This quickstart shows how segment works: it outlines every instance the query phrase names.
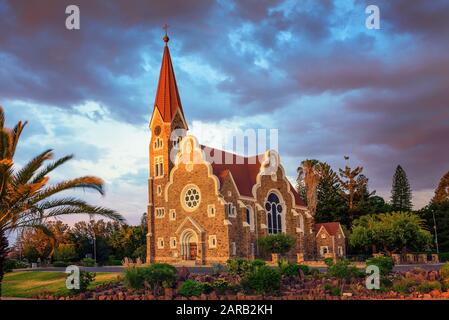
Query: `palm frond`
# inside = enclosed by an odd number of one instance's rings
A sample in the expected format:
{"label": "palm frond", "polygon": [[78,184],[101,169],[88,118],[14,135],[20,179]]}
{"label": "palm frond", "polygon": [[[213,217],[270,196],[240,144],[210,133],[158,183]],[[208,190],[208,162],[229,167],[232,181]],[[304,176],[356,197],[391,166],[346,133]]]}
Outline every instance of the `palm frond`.
{"label": "palm frond", "polygon": [[50,164],[38,173],[35,176],[32,181],[32,183],[35,183],[39,181],[45,177],[48,174],[57,168],[62,165],[66,162],[72,159],[73,159],[74,155],[69,155],[62,158],[61,158],[54,162]]}
{"label": "palm frond", "polygon": [[26,120],[23,124],[22,121],[19,121],[17,125],[14,127],[13,132],[13,143],[11,147],[11,157],[13,157],[15,153],[16,148],[22,132],[28,123]]}
{"label": "palm frond", "polygon": [[31,202],[33,205],[63,191],[75,189],[92,189],[99,192],[102,195],[104,195],[104,184],[103,180],[97,177],[91,176],[87,176],[61,182],[54,185],[46,188],[41,191],[32,198]]}
{"label": "palm frond", "polygon": [[48,149],[37,156],[27,163],[22,169],[18,171],[14,178],[14,184],[17,185],[25,184],[29,182],[29,181],[33,176],[36,172],[42,165],[45,161],[50,159],[53,157],[53,153],[51,149]]}

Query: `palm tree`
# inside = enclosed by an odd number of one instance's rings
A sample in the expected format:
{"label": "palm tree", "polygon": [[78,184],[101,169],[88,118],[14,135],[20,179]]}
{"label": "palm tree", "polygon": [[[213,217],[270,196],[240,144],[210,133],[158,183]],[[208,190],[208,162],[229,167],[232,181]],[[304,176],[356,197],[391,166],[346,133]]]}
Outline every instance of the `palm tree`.
{"label": "palm tree", "polygon": [[311,215],[315,215],[317,206],[317,188],[320,178],[321,164],[318,160],[312,159],[307,159],[301,162],[301,166],[297,168],[298,177],[297,179],[298,185],[303,181],[306,190],[307,205]]}
{"label": "palm tree", "polygon": [[16,169],[14,165],[14,156],[22,132],[27,123],[19,121],[13,129],[5,128],[5,115],[2,107],[0,105],[0,297],[1,295],[1,285],[4,273],[3,266],[8,250],[8,240],[7,235],[11,232],[28,228],[38,228],[49,231],[45,225],[47,221],[59,216],[74,214],[81,214],[98,215],[124,223],[124,218],[114,210],[91,205],[82,200],[72,197],[62,197],[57,200],[54,196],[64,191],[79,189],[92,189],[104,195],[104,182],[99,178],[92,176],[86,176],[49,185],[49,174],[54,170],[73,158],[73,155],[66,156],[50,163],[46,163],[53,158],[53,150],[47,150],[37,156],[20,169]]}

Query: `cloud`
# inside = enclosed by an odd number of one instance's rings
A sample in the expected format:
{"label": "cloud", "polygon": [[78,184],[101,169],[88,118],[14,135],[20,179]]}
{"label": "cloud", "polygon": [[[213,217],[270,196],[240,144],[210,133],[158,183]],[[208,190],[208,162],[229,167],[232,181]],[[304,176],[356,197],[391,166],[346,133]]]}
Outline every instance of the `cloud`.
{"label": "cloud", "polygon": [[[441,175],[448,170],[449,155],[447,151],[449,96],[448,41],[449,21],[446,17],[449,7],[447,1],[377,1],[381,15],[381,30],[365,29],[365,11],[368,1],[193,1],[78,1],[81,9],[81,30],[74,32],[64,29],[66,0],[12,0],[1,2],[0,10],[0,98],[7,101],[19,101],[24,104],[50,106],[64,119],[80,118],[82,123],[103,126],[122,125],[129,129],[146,126],[153,105],[163,46],[161,25],[169,23],[170,48],[185,113],[189,123],[209,123],[222,127],[279,128],[280,152],[288,163],[288,176],[294,176],[297,165],[303,158],[317,158],[327,161],[337,168],[343,164],[342,155],[349,154],[353,162],[364,166],[372,188],[388,191],[395,166],[400,163],[406,169],[416,193],[424,194],[436,185]],[[76,163],[78,170],[94,169],[93,162],[102,160],[106,163],[97,172],[116,180],[127,174],[113,166],[116,160],[130,161],[128,176],[139,175],[143,167],[135,162],[101,154],[112,150],[111,142],[100,134],[95,144],[63,122],[50,125],[42,120],[27,129],[42,142],[54,145],[64,152],[75,150],[79,157]],[[38,132],[50,128],[51,132],[42,137]],[[98,105],[100,109],[89,109],[89,103]],[[38,144],[27,146],[31,154]],[[139,152],[146,152],[146,143]],[[13,111],[13,118],[21,112]]]}

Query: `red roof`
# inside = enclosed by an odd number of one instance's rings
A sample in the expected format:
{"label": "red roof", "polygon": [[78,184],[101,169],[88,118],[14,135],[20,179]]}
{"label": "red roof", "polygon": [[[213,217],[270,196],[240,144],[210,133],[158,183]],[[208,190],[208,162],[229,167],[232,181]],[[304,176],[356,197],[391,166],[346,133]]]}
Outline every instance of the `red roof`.
{"label": "red roof", "polygon": [[338,222],[328,222],[326,223],[319,223],[315,224],[315,230],[316,234],[321,228],[322,227],[324,227],[328,233],[332,236],[338,235],[337,234],[340,229],[340,223]]}
{"label": "red roof", "polygon": [[[221,185],[230,172],[231,173],[240,195],[253,198],[252,189],[256,182],[257,176],[260,170],[261,164],[260,159],[263,159],[263,155],[249,157],[245,157],[228,152],[201,145],[201,147],[205,152],[206,160],[211,163],[214,175],[215,175],[219,178]],[[289,182],[290,188],[294,195],[296,205],[306,206],[293,186]],[[221,160],[220,163],[216,163],[217,159]]]}
{"label": "red roof", "polygon": [[174,71],[171,60],[169,49],[167,45],[168,37],[163,37],[166,44],[164,48],[159,80],[156,96],[155,102],[155,106],[159,111],[162,117],[165,122],[171,122],[179,107],[182,115],[183,115],[182,107],[180,98],[175,77]]}

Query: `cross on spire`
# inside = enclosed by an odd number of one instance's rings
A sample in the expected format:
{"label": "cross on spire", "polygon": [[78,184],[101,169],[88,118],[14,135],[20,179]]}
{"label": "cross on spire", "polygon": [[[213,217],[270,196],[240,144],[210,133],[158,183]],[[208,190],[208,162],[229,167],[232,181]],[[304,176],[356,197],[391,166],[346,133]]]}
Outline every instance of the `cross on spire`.
{"label": "cross on spire", "polygon": [[164,24],[163,28],[165,31],[165,35],[167,35],[167,31],[169,27],[169,25],[168,24]]}

